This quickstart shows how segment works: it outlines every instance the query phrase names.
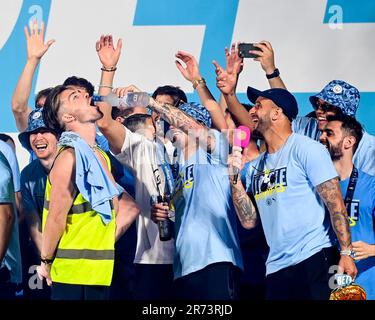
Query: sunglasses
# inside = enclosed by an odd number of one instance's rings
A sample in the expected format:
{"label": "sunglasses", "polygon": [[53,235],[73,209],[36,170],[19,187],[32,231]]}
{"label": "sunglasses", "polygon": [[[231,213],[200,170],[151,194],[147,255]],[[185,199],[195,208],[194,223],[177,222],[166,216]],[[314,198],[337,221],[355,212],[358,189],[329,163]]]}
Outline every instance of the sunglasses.
{"label": "sunglasses", "polygon": [[324,112],[328,112],[331,111],[333,112],[337,110],[337,107],[334,106],[330,104],[325,102],[321,103],[322,102],[316,102],[316,104],[314,104],[314,108],[315,110],[320,109]]}

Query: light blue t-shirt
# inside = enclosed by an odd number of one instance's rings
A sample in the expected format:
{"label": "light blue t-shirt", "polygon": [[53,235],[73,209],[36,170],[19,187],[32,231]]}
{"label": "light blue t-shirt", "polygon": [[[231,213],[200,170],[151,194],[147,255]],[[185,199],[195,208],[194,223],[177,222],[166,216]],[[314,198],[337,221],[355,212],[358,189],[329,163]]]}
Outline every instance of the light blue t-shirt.
{"label": "light blue t-shirt", "polygon": [[39,215],[42,220],[42,214],[44,203],[45,188],[46,184],[47,174],[45,170],[38,159],[33,161],[24,168],[21,173],[21,188],[22,202],[26,216],[30,211],[36,211]]}
{"label": "light blue t-shirt", "polygon": [[231,262],[243,270],[243,265],[237,232],[236,215],[232,199],[226,162],[228,151],[228,144],[221,134],[215,130],[215,136],[217,143],[214,153],[210,155],[204,149],[199,149],[185,164],[180,166],[179,175],[175,183],[175,192],[172,199],[176,212],[176,248],[174,260],[174,279],[178,278],[200,270],[211,264],[219,262]]}
{"label": "light blue t-shirt", "polygon": [[4,155],[0,151],[0,203],[12,203],[14,211],[14,221],[12,229],[11,235],[6,253],[3,261],[0,261],[0,268],[5,267],[10,271],[11,281],[13,283],[22,283],[22,265],[21,258],[19,241],[18,218],[15,208],[15,198],[13,182],[11,169]]}
{"label": "light blue t-shirt", "polygon": [[15,192],[19,192],[20,190],[20,174],[19,165],[14,151],[11,146],[10,146],[5,142],[1,140],[0,141],[0,150],[3,154],[7,160],[11,168],[13,177],[14,188]]}
{"label": "light blue t-shirt", "polygon": [[310,137],[311,138],[319,142],[319,138],[321,134],[320,130],[318,128],[318,123],[317,119],[309,117],[298,117],[292,121],[292,131],[299,134]]}
{"label": "light blue t-shirt", "polygon": [[363,136],[353,157],[353,164],[360,170],[370,175],[375,176],[375,136],[371,135],[364,131]]}
{"label": "light blue t-shirt", "polygon": [[255,160],[250,163],[247,173],[247,191],[253,194],[258,207],[266,239],[270,249],[266,265],[266,273],[270,274],[286,267],[294,265],[308,258],[322,249],[333,245],[333,237],[328,214],[326,215],[323,203],[316,191],[316,186],[338,176],[326,148],[316,141],[301,135],[293,133],[279,150],[273,154],[263,153]]}
{"label": "light blue t-shirt", "polygon": [[[350,220],[352,242],[358,241],[362,241],[368,244],[375,245],[375,177],[359,171],[358,174],[358,178],[351,205]],[[368,300],[375,300],[375,255],[366,259],[357,261],[356,264],[358,272],[355,282],[363,287],[366,291]],[[343,196],[345,198],[349,182],[349,178],[340,182]]]}
{"label": "light blue t-shirt", "polygon": [[[375,136],[371,135],[366,132],[364,132],[361,140],[353,157],[353,164],[360,170],[368,174],[375,176]],[[292,123],[292,128],[293,132],[301,134],[309,137],[319,142],[321,132],[318,128],[318,124],[317,119],[313,118],[305,117],[297,117]]]}

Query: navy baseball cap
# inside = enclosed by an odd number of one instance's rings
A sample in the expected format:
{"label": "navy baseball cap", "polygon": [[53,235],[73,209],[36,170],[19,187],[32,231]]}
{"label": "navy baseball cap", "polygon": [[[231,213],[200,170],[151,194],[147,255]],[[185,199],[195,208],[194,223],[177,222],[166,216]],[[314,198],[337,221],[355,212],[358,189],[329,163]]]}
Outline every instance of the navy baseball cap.
{"label": "navy baseball cap", "polygon": [[39,108],[34,110],[30,113],[28,120],[28,125],[27,129],[23,132],[19,134],[18,138],[22,146],[28,150],[31,150],[30,139],[29,139],[31,134],[36,132],[41,129],[46,129],[44,130],[49,131],[55,134],[57,134],[57,133],[46,125],[43,119],[43,108]]}
{"label": "navy baseball cap", "polygon": [[296,100],[294,96],[290,92],[285,89],[278,88],[274,88],[263,91],[260,91],[252,87],[248,87],[247,91],[247,95],[250,102],[255,103],[258,97],[263,97],[269,99],[275,103],[279,107],[283,110],[283,112],[291,122],[295,119],[298,113],[298,105]]}

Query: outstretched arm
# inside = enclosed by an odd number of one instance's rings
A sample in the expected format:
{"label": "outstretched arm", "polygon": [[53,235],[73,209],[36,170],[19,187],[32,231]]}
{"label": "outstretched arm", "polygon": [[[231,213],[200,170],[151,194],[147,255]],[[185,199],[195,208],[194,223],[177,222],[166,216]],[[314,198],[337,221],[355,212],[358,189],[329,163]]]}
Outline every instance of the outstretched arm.
{"label": "outstretched arm", "polygon": [[217,76],[216,80],[217,82],[217,86],[222,93],[225,99],[229,111],[234,119],[239,125],[243,125],[249,127],[252,131],[253,125],[250,119],[247,111],[243,105],[239,101],[236,95],[236,90],[238,79],[243,67],[243,59],[238,56],[238,47],[234,42],[231,47],[230,51],[225,47],[226,65],[226,71],[215,61],[213,62],[216,68],[215,71]]}
{"label": "outstretched arm", "polygon": [[[272,74],[276,68],[275,66],[274,53],[271,43],[267,41],[262,41],[259,43],[254,44],[254,46],[259,48],[262,50],[260,51],[252,51],[250,52],[258,55],[258,58],[254,58],[255,61],[259,61],[263,70],[265,71],[266,75],[268,74]],[[268,80],[271,88],[279,88],[286,89],[286,87],[283,81],[280,76],[279,76],[269,79]]]}
{"label": "outstretched arm", "polygon": [[[99,87],[99,94],[104,96],[109,94],[113,88],[113,81],[118,62],[121,54],[122,44],[122,39],[118,40],[116,49],[113,45],[113,39],[111,35],[102,35],[96,43],[96,49],[100,61],[102,65],[101,80]],[[97,124],[100,130],[109,142],[110,148],[113,153],[117,154],[120,152],[125,139],[126,132],[122,124],[112,118],[111,113],[112,107],[106,103],[97,103],[98,106],[103,114],[103,118],[97,121]]]}
{"label": "outstretched arm", "polygon": [[33,78],[37,67],[40,61],[43,56],[54,42],[54,40],[50,40],[46,43],[44,43],[44,24],[42,21],[40,32],[38,29],[38,23],[36,19],[34,22],[30,22],[30,33],[26,25],[24,29],[27,45],[27,61],[18,82],[12,97],[12,111],[16,121],[16,125],[19,131],[22,132],[26,130],[28,121],[28,116],[32,110],[28,105],[28,101],[31,91]]}
{"label": "outstretched arm", "polygon": [[119,59],[121,54],[122,44],[122,39],[119,39],[115,48],[113,44],[113,39],[112,35],[102,35],[96,43],[96,49],[99,59],[102,64],[101,80],[99,87],[99,95],[108,95],[113,88],[113,81]]}
{"label": "outstretched arm", "polygon": [[[348,215],[343,200],[338,178],[333,178],[317,186],[317,191],[328,209],[330,214],[332,226],[335,232],[341,248],[341,250],[352,250],[351,235],[348,220]],[[354,279],[357,273],[357,270],[355,266],[354,261],[349,255],[341,255],[339,266]]]}
{"label": "outstretched arm", "polygon": [[187,134],[193,135],[193,137],[198,138],[202,144],[206,146],[208,151],[212,152],[215,147],[215,138],[209,134],[209,131],[207,127],[198,122],[193,118],[185,113],[181,110],[171,105],[167,104],[162,104],[158,102],[152,98],[150,98],[150,104],[149,106],[171,125],[181,130]]}
{"label": "outstretched arm", "polygon": [[224,117],[220,107],[206,85],[200,73],[199,67],[197,62],[194,56],[186,52],[178,51],[175,57],[185,62],[186,68],[177,60],[175,62],[177,67],[185,79],[191,82],[195,88],[200,98],[202,104],[209,112],[211,116],[214,127],[220,131],[227,129],[227,125]]}

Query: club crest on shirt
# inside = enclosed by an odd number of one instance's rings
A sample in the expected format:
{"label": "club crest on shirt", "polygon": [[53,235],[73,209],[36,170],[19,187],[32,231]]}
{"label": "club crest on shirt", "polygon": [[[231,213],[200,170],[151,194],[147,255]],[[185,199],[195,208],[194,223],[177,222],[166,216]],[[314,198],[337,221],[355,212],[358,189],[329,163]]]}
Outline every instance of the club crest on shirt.
{"label": "club crest on shirt", "polygon": [[[252,180],[251,189],[252,187],[252,192],[256,200],[261,200],[266,198],[271,197],[277,193],[281,193],[284,192],[287,185],[287,170],[286,166],[281,168],[271,170],[267,169],[261,172],[254,175]],[[268,205],[271,205],[273,203],[267,202]]]}

